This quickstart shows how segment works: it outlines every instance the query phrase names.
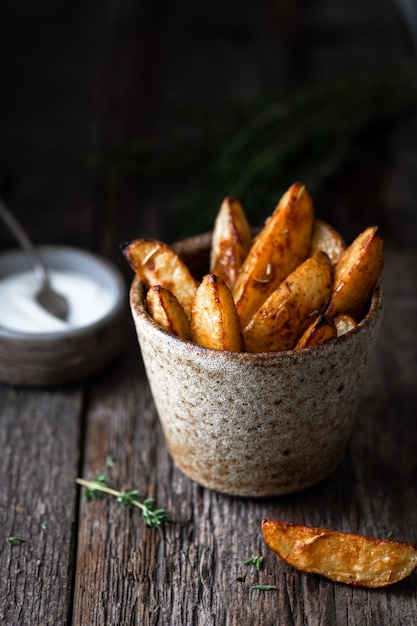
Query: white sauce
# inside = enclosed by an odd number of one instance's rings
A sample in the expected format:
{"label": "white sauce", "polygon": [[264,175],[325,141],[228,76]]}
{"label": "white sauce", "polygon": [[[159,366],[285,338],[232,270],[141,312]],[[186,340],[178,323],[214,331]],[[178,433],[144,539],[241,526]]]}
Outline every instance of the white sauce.
{"label": "white sauce", "polygon": [[100,319],[110,311],[115,302],[115,295],[112,291],[88,276],[73,271],[53,270],[48,273],[51,283],[55,290],[65,296],[69,303],[69,314],[67,322],[60,320],[45,311],[36,301],[37,283],[32,271],[14,274],[0,280],[0,325],[14,331],[33,333],[65,331],[73,328],[86,326]]}

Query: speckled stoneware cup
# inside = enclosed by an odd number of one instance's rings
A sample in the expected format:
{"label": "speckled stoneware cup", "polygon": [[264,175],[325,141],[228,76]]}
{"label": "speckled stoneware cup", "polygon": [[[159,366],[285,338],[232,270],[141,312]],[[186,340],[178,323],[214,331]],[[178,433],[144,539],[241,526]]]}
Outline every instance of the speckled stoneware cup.
{"label": "speckled stoneware cup", "polygon": [[[131,309],[148,378],[169,451],[177,467],[187,476],[201,485],[231,495],[258,497],[281,495],[309,487],[330,474],[342,459],[352,428],[366,373],[368,360],[375,342],[383,308],[382,290],[379,286],[375,291],[369,312],[355,330],[337,339],[313,348],[276,353],[233,353],[206,349],[175,337],[162,330],[148,315],[143,305],[145,292],[142,283],[135,277],[130,290]],[[176,249],[198,278],[207,271],[210,241],[210,234],[189,239],[177,244]]]}

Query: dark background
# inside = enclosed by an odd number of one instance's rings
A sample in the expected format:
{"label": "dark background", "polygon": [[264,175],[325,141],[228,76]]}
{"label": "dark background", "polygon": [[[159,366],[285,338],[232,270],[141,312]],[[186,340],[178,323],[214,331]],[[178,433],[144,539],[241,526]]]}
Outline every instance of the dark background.
{"label": "dark background", "polygon": [[[360,225],[361,203],[374,208],[375,220],[382,223],[388,207],[379,200],[394,195],[415,171],[404,172],[405,182],[383,177],[400,130],[392,131],[392,119],[409,119],[414,107],[416,58],[413,19],[407,21],[395,0],[314,0],[302,1],[267,0],[257,3],[246,1],[115,1],[29,2],[5,0],[1,7],[0,193],[38,243],[62,243],[97,249],[124,267],[118,247],[123,241],[142,236],[158,236],[170,241],[195,231],[210,228],[222,197],[236,192],[255,226],[270,213],[282,192],[296,179],[302,178],[314,197],[317,215],[330,219],[348,239],[354,236],[349,224]],[[288,109],[279,122],[259,130],[257,119],[283,101]],[[102,242],[107,219],[122,213],[124,226]],[[14,244],[0,225],[0,248]],[[235,139],[239,133],[248,139],[240,148]],[[312,95],[315,85],[321,90],[317,101]],[[231,149],[229,160],[221,160],[226,150]],[[415,225],[411,225],[410,237],[415,235]]]}

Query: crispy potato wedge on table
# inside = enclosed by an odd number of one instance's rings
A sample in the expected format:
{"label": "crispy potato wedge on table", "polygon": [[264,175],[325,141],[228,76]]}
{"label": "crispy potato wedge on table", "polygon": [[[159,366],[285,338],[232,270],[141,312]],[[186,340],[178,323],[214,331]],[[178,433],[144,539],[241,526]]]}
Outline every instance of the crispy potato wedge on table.
{"label": "crispy potato wedge on table", "polygon": [[222,203],[214,225],[211,248],[210,268],[210,272],[222,278],[231,289],[235,283],[240,269],[249,251],[252,240],[251,229],[243,209],[239,201],[235,198],[231,197],[226,197]]}
{"label": "crispy potato wedge on table", "polygon": [[310,324],[312,319],[317,316],[326,305],[331,293],[333,282],[333,268],[327,255],[319,251],[299,265],[269,297],[257,311],[243,331],[244,346],[248,352],[259,352],[289,350],[294,348],[299,338]]}
{"label": "crispy potato wedge on table", "polygon": [[330,339],[337,336],[337,332],[335,324],[331,319],[323,315],[319,315],[307,329],[300,338],[296,344],[295,349],[305,348],[321,344]]}
{"label": "crispy potato wedge on table", "polygon": [[183,339],[190,339],[191,335],[190,322],[182,307],[175,296],[171,292],[160,285],[155,285],[148,290],[146,297],[146,304],[149,315],[163,328],[170,333]]}
{"label": "crispy potato wedge on table", "polygon": [[187,316],[190,317],[193,302],[197,287],[197,283],[184,263],[172,248],[160,241],[153,239],[137,239],[124,246],[122,250],[129,264],[147,288],[157,285],[161,286],[173,293],[183,308]]}
{"label": "crispy potato wedge on table", "polygon": [[355,319],[351,316],[347,314],[340,314],[334,318],[334,322],[337,332],[338,337],[348,332],[356,327],[357,323]]}
{"label": "crispy potato wedge on table", "polygon": [[375,226],[364,230],[345,251],[335,268],[333,293],[326,312],[329,316],[334,317],[340,313],[349,314],[356,319],[360,318],[364,308],[380,278],[384,262],[384,242],[379,227]]}
{"label": "crispy potato wedge on table", "polygon": [[327,254],[332,264],[335,265],[340,259],[346,248],[346,244],[340,233],[326,222],[319,219],[315,219],[311,240],[310,249],[310,255],[313,255],[316,251],[321,250]]}
{"label": "crispy potato wedge on table", "polygon": [[322,575],[336,582],[372,588],[385,586],[396,583],[411,574],[417,566],[417,545],[410,542],[403,542],[390,539],[380,539],[357,534],[344,533],[323,528],[308,527],[278,520],[263,520],[262,525],[263,536],[267,544],[281,559],[299,570]]}
{"label": "crispy potato wedge on table", "polygon": [[253,243],[233,289],[233,294],[242,328],[246,326],[252,316],[259,307],[290,273],[308,256],[314,219],[314,214],[312,200],[304,185],[298,182],[293,184],[281,198],[275,210]]}
{"label": "crispy potato wedge on table", "polygon": [[196,293],[191,318],[191,328],[192,340],[197,344],[209,348],[221,350],[236,351],[242,351],[242,339],[239,321],[234,301],[230,290],[224,281],[219,277],[213,274],[208,274],[203,279]]}

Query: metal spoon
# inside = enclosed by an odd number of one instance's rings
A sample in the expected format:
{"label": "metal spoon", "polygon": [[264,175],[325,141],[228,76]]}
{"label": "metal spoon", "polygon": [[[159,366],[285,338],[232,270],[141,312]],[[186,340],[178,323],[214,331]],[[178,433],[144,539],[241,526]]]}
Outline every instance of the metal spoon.
{"label": "metal spoon", "polygon": [[67,299],[62,295],[54,290],[51,286],[46,268],[37,251],[26,233],[16,219],[0,199],[0,215],[13,234],[20,243],[31,262],[32,263],[36,279],[39,285],[36,297],[37,302],[47,311],[54,316],[62,320],[66,320],[69,312],[69,305]]}

